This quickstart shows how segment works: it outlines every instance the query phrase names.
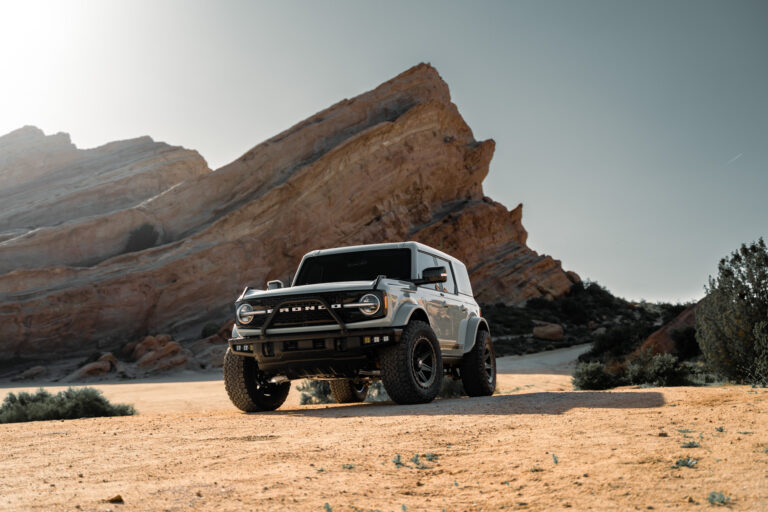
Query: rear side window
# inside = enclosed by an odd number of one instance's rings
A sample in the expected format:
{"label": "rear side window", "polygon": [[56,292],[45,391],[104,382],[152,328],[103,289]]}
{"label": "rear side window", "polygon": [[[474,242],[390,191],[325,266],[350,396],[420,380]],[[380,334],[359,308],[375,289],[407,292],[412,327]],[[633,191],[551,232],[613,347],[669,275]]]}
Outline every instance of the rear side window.
{"label": "rear side window", "polygon": [[454,262],[455,277],[458,288],[459,293],[471,296],[473,295],[471,284],[468,274],[467,270],[464,264],[460,262]]}

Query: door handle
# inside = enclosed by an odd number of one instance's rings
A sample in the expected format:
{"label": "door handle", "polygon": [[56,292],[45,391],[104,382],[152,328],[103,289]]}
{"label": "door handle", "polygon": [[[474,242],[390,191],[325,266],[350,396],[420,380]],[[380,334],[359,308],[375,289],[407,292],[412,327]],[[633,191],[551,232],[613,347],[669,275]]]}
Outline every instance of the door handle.
{"label": "door handle", "polygon": [[468,308],[466,306],[462,305],[460,309],[461,309],[462,312],[464,312],[468,311]]}

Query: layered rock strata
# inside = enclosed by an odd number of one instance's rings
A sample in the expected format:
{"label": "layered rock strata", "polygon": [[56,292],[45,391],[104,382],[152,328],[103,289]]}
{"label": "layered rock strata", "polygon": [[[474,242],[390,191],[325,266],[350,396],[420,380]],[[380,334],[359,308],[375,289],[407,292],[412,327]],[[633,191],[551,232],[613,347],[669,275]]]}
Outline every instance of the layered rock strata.
{"label": "layered rock strata", "polygon": [[[147,138],[110,144],[84,153],[70,146],[67,136],[45,137],[10,155],[0,138],[0,175],[8,175],[10,184],[0,190],[14,204],[0,218],[0,300],[0,359],[93,352],[151,332],[172,332],[176,339],[199,337],[200,328],[209,319],[220,320],[231,314],[229,305],[246,283],[258,287],[268,279],[287,279],[304,253],[310,250],[345,245],[408,240],[418,240],[455,255],[467,263],[479,301],[517,303],[536,296],[562,296],[579,277],[565,272],[558,261],[535,253],[526,246],[527,234],[521,223],[522,206],[510,211],[483,195],[482,186],[495,147],[492,140],[478,142],[450,99],[448,87],[432,66],[420,64],[361,96],[340,102],[255,147],[230,164],[210,173],[197,153],[156,143]],[[53,153],[54,166],[41,164],[33,155]],[[55,177],[61,184],[58,195],[47,186]],[[29,176],[8,162],[25,162]],[[25,127],[27,137],[43,136]],[[101,201],[103,193],[114,199]]]}

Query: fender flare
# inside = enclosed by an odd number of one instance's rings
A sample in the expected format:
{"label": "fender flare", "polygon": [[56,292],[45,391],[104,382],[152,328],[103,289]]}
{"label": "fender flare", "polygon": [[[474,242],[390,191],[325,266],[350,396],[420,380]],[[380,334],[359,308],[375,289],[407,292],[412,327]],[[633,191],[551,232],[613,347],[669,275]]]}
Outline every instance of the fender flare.
{"label": "fender flare", "polygon": [[422,311],[424,315],[428,317],[425,310],[417,303],[407,303],[400,306],[395,313],[392,325],[395,326],[404,326],[408,324],[413,314],[418,310]]}
{"label": "fender flare", "polygon": [[466,354],[473,348],[476,340],[478,331],[481,329],[481,326],[490,333],[490,330],[487,321],[481,317],[472,317],[467,320],[466,329],[461,333],[463,336],[463,353]]}

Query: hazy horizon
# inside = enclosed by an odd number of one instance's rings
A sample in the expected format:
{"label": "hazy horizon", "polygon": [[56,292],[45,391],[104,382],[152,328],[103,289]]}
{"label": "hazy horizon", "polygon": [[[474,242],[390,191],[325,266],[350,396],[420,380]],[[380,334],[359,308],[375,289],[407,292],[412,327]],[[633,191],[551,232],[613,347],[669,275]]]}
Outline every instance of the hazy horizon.
{"label": "hazy horizon", "polygon": [[768,236],[768,98],[768,2],[488,2],[481,4],[437,2],[375,4],[366,2],[301,3],[295,2],[4,2],[0,2],[0,52],[9,78],[0,87],[0,135],[30,124],[48,133],[67,132],[80,149],[140,136],[197,150],[215,170],[251,148],[330,105],[373,88],[419,62],[430,62],[447,82],[453,99],[478,140],[493,138],[498,144],[483,191],[510,209],[522,201],[530,248],[561,260],[564,266],[628,299],[683,301],[701,297],[708,274],[715,274],[717,261],[741,243]]}

